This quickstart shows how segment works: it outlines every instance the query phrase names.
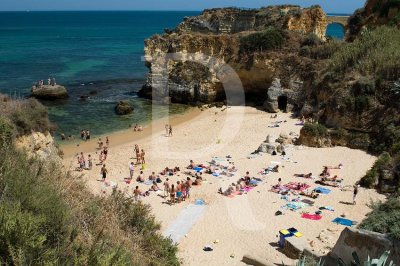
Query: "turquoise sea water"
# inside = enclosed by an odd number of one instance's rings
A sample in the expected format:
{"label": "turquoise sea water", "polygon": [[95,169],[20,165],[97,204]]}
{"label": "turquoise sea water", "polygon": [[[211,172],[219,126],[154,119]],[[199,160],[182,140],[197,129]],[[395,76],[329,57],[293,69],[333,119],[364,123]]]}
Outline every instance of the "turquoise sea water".
{"label": "turquoise sea water", "polygon": [[[136,93],[143,84],[147,69],[141,59],[143,55],[144,40],[154,34],[161,34],[165,28],[173,28],[182,21],[185,16],[195,16],[201,12],[129,11],[131,12],[0,12],[0,92],[24,97],[28,95],[30,88],[35,81],[40,79],[47,80],[49,75],[55,77],[58,83],[66,86],[71,96],[68,100],[54,103],[44,102],[49,108],[51,121],[57,124],[59,133],[78,134],[81,129],[90,129],[94,135],[127,128],[129,124],[148,122],[154,114],[157,118],[166,114],[164,108],[152,107],[148,101],[136,97]],[[113,111],[116,102],[122,99],[130,99],[135,109],[132,115],[121,117],[116,116]],[[182,105],[173,105],[170,109],[170,113],[179,113],[188,108]],[[79,101],[78,96],[88,94],[92,91],[98,92],[86,101]],[[333,27],[329,31],[335,36],[337,28]],[[153,115],[151,109],[155,110]]]}

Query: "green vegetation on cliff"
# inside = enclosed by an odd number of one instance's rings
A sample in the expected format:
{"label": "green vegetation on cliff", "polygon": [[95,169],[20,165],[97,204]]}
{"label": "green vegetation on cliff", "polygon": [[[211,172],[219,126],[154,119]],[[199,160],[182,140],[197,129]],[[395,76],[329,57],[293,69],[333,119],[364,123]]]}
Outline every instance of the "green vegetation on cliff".
{"label": "green vegetation on cliff", "polygon": [[[8,99],[6,104],[0,102],[0,107],[18,116],[10,118],[0,114],[0,264],[11,265],[178,265],[179,261],[176,256],[177,247],[170,240],[163,237],[159,232],[160,226],[153,217],[149,206],[134,202],[117,190],[110,196],[95,196],[90,193],[82,182],[65,173],[56,165],[50,162],[45,163],[35,158],[28,158],[27,155],[15,149],[13,143],[16,135],[23,133],[30,133],[30,130],[46,130],[47,116],[37,116],[45,110],[37,101],[12,101]],[[23,109],[32,105],[35,109]],[[26,121],[29,117],[37,120]],[[12,110],[7,108],[13,106]]]}
{"label": "green vegetation on cliff", "polygon": [[372,204],[373,211],[369,214],[368,214],[367,218],[363,220],[359,227],[362,229],[364,229],[381,233],[387,234],[392,237],[400,240],[400,202],[399,198],[393,197],[386,202],[382,203],[382,202]]}
{"label": "green vegetation on cliff", "polygon": [[266,51],[279,48],[284,44],[285,40],[284,33],[283,35],[282,31],[274,27],[270,27],[264,31],[260,32],[253,33],[240,38],[240,47],[241,51],[249,53],[254,52],[259,52]]}

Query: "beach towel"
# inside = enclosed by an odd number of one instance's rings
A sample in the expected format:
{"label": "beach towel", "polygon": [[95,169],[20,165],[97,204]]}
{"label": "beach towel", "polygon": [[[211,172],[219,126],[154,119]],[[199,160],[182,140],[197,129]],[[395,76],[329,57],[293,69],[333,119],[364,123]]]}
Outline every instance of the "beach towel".
{"label": "beach towel", "polygon": [[200,172],[204,169],[201,167],[196,167],[192,169],[197,172]]}
{"label": "beach towel", "polygon": [[318,209],[323,210],[335,211],[333,210],[335,209],[331,206],[323,206]]}
{"label": "beach towel", "polygon": [[152,185],[153,183],[153,181],[151,180],[148,180],[144,181],[144,184],[147,185]]}
{"label": "beach towel", "polygon": [[319,220],[323,217],[322,216],[315,214],[310,214],[304,213],[300,216],[303,218],[313,220]]}
{"label": "beach towel", "polygon": [[319,187],[315,188],[314,191],[316,191],[318,193],[324,194],[328,194],[332,191],[330,189]]}
{"label": "beach towel", "polygon": [[217,177],[221,174],[218,173],[212,173],[213,176]]}
{"label": "beach towel", "polygon": [[206,205],[199,205],[189,204],[186,208],[181,211],[178,216],[168,227],[163,233],[163,236],[171,238],[174,243],[178,243],[190,230],[194,225],[201,217],[204,213],[207,207]]}
{"label": "beach towel", "polygon": [[348,219],[338,217],[333,220],[331,221],[334,223],[340,224],[346,226],[351,226],[355,223],[354,222]]}
{"label": "beach towel", "polygon": [[291,203],[287,203],[284,207],[285,207],[291,210],[295,211],[309,206],[308,204],[301,202],[289,202]]}

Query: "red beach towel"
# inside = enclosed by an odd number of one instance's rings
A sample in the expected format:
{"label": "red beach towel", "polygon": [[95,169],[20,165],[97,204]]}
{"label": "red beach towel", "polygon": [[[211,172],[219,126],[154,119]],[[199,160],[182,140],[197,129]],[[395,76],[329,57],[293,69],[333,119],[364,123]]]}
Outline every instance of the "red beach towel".
{"label": "red beach towel", "polygon": [[313,220],[319,220],[323,217],[322,216],[315,214],[310,214],[304,213],[300,216],[303,218]]}

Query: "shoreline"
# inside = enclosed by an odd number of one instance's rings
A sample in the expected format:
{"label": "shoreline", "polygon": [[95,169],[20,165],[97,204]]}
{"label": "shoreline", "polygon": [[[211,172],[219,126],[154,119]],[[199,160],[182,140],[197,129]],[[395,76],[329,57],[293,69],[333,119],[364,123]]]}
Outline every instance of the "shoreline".
{"label": "shoreline", "polygon": [[116,147],[146,138],[157,132],[164,131],[165,123],[171,124],[174,127],[191,120],[195,118],[203,112],[199,108],[193,107],[179,114],[175,114],[149,121],[142,125],[143,131],[134,132],[132,128],[125,129],[94,136],[88,141],[84,141],[80,139],[77,139],[65,142],[59,141],[58,144],[64,155],[64,160],[72,158],[81,152],[88,153],[96,151],[98,146],[97,142],[100,137],[105,141],[105,137],[108,136],[113,147]]}

